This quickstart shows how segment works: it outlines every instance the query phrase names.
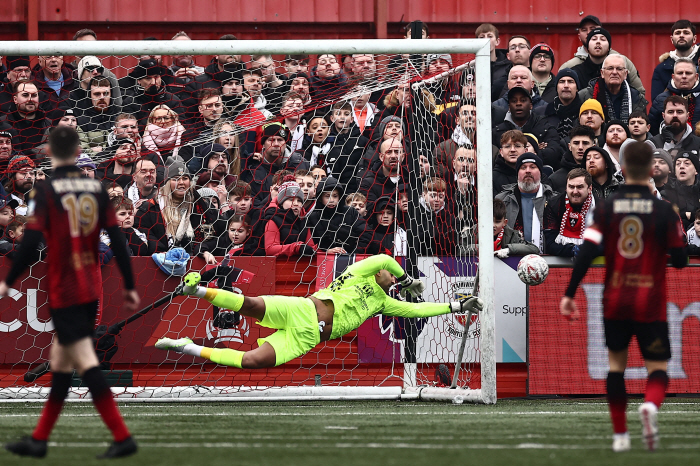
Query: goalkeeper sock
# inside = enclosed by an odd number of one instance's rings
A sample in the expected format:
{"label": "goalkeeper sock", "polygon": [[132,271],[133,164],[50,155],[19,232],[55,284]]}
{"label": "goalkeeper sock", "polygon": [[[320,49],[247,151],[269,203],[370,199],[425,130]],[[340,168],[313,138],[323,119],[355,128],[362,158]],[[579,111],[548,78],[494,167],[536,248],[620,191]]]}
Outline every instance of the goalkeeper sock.
{"label": "goalkeeper sock", "polygon": [[[236,312],[240,310],[244,301],[244,296],[239,294],[224,290],[213,288],[207,288],[199,287],[195,296],[202,297],[214,305],[221,308],[227,309],[231,311]],[[204,296],[199,296],[200,291],[204,291]]]}
{"label": "goalkeeper sock", "polygon": [[71,385],[72,377],[72,373],[68,373],[52,372],[52,384],[50,393],[47,401],[43,409],[38,423],[32,435],[35,440],[47,441],[56,422],[60,414]]}
{"label": "goalkeeper sock", "polygon": [[609,372],[607,378],[607,396],[609,407],[611,420],[613,425],[613,430],[615,434],[621,434],[627,432],[626,414],[627,402],[627,395],[624,377],[624,373],[620,372]]}
{"label": "goalkeeper sock", "polygon": [[182,353],[189,355],[200,357],[210,360],[215,363],[238,368],[242,368],[242,359],[245,352],[226,348],[211,348],[198,345],[192,343],[184,346]]}
{"label": "goalkeeper sock", "polygon": [[665,397],[665,393],[668,386],[669,380],[666,371],[660,370],[656,370],[649,375],[645,393],[645,402],[651,402],[655,404],[658,409],[660,407]]}
{"label": "goalkeeper sock", "polygon": [[[204,348],[201,354],[202,357],[205,357],[215,363],[238,368],[242,368],[242,359],[245,352],[226,348]],[[210,351],[203,351],[208,350]]]}

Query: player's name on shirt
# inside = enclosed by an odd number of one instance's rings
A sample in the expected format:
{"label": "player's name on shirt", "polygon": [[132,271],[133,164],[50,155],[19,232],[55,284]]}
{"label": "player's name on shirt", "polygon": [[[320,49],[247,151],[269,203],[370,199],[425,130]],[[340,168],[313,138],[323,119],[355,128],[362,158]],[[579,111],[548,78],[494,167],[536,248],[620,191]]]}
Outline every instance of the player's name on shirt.
{"label": "player's name on shirt", "polygon": [[51,184],[56,193],[75,192],[75,191],[92,192],[96,193],[101,191],[102,188],[100,183],[94,179],[86,178],[59,178],[51,181]]}
{"label": "player's name on shirt", "polygon": [[653,210],[653,201],[649,199],[623,199],[614,199],[613,206],[613,213],[618,214],[634,213],[645,214],[651,214]]}

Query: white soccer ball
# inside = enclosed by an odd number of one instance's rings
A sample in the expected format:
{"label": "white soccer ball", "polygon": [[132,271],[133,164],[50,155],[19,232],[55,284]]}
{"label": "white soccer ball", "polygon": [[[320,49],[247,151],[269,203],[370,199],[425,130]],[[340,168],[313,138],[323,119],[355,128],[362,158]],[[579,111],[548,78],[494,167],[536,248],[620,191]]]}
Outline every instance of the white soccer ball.
{"label": "white soccer ball", "polygon": [[541,284],[546,278],[549,272],[549,268],[547,262],[541,257],[535,254],[531,254],[523,257],[519,262],[517,268],[517,273],[520,280],[527,285],[533,286]]}

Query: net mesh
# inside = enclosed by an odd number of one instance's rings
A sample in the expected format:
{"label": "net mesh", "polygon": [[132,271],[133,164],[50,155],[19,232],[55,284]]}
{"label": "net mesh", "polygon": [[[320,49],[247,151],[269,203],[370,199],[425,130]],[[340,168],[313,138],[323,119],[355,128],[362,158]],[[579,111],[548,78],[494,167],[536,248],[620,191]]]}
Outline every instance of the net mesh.
{"label": "net mesh", "polygon": [[[183,271],[160,254],[181,247],[192,257],[185,269],[201,270],[208,285],[254,296],[267,294],[306,296],[326,286],[349,265],[370,255],[384,253],[395,256],[411,275],[422,277],[428,286],[421,299],[442,303],[471,294],[474,282],[476,245],[475,71],[468,66],[470,55],[180,56],[40,57],[25,64],[20,57],[8,57],[7,82],[0,95],[0,168],[16,224],[26,212],[25,196],[37,178],[50,177],[50,157],[46,151],[47,133],[59,124],[75,126],[81,137],[83,172],[104,181],[128,239],[142,304],[154,303],[174,290]],[[342,338],[321,344],[307,355],[273,369],[250,371],[218,366],[198,358],[154,350],[157,338],[188,336],[201,345],[249,350],[271,332],[245,317],[192,298],[173,297],[133,317],[122,308],[122,281],[111,252],[109,236],[104,235],[101,256],[103,294],[95,342],[102,365],[114,387],[124,387],[125,396],[228,394],[261,388],[312,385],[385,386],[449,384],[467,322],[464,315],[409,319],[376,316]],[[0,306],[0,383],[5,397],[32,398],[50,384],[46,363],[53,336],[47,303],[45,251],[38,251],[36,261]],[[480,388],[479,319],[471,319],[459,387]],[[11,259],[17,247],[9,220],[4,226],[4,253]],[[404,363],[415,363],[416,374],[407,374]],[[3,269],[9,269],[10,260],[0,260]]]}

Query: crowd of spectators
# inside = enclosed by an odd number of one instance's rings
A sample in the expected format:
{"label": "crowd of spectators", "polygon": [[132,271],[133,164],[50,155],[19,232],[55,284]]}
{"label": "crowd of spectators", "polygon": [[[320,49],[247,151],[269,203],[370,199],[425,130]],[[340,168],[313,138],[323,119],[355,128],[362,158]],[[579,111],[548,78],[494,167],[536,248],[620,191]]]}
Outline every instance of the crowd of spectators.
{"label": "crowd of spectators", "polygon": [[[531,44],[527,36],[515,35],[502,45],[498,29],[493,24],[480,24],[474,36],[491,39],[491,141],[477,141],[474,67],[441,75],[457,65],[449,54],[397,55],[384,61],[372,54],[342,55],[287,55],[282,64],[267,55],[254,55],[245,63],[239,55],[215,55],[206,67],[197,66],[194,56],[142,55],[127,74],[108,69],[97,56],[77,57],[70,63],[61,56],[4,56],[0,103],[0,254],[11,256],[21,238],[29,194],[35,182],[50,176],[46,139],[51,129],[65,124],[79,131],[82,150],[78,163],[85,175],[103,180],[134,255],[150,255],[179,247],[216,265],[217,257],[242,255],[309,256],[319,253],[404,255],[414,245],[419,255],[472,255],[477,248],[477,176],[492,176],[494,201],[494,245],[499,258],[535,252],[572,258],[577,254],[589,212],[625,182],[620,166],[626,150],[634,150],[634,143],[653,146],[655,161],[650,190],[677,206],[692,252],[700,251],[700,111],[695,111],[700,95],[696,27],[688,20],[678,20],[670,30],[674,49],[662,56],[653,72],[651,91],[646,90],[631,59],[612,49],[613,38],[596,16],[582,18],[577,31],[581,44],[574,57],[558,57],[547,43]],[[488,144],[494,173],[477,174],[477,144]],[[411,80],[440,75],[416,90],[404,78],[408,69],[419,71]],[[405,31],[408,40],[418,24],[424,40],[430,37],[426,24],[413,22]],[[95,40],[96,33],[86,28],[76,33],[75,40]],[[178,32],[172,40],[191,40],[185,32]],[[220,40],[236,40],[229,33]]]}

